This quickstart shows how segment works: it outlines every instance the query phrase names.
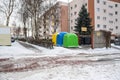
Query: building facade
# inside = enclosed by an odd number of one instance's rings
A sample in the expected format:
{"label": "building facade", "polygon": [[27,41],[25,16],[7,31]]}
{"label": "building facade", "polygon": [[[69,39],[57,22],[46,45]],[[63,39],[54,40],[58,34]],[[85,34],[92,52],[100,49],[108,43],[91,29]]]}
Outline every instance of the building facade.
{"label": "building facade", "polygon": [[51,36],[53,33],[60,32],[62,31],[67,32],[68,30],[68,7],[67,3],[59,2],[58,2],[46,11],[45,12],[41,17],[38,23],[40,23],[39,26],[40,24],[39,30],[40,28],[40,34],[39,34],[42,38],[42,36],[47,37]]}
{"label": "building facade", "polygon": [[95,31],[102,30],[111,31],[112,33],[112,34],[116,35],[120,35],[120,9],[119,11],[120,7],[120,0],[73,0],[70,4],[69,11],[70,9],[70,32],[74,32],[74,27],[77,20],[78,14],[80,10],[82,5],[84,4],[85,5],[87,9],[90,14],[90,18],[92,19],[91,25],[93,26]]}

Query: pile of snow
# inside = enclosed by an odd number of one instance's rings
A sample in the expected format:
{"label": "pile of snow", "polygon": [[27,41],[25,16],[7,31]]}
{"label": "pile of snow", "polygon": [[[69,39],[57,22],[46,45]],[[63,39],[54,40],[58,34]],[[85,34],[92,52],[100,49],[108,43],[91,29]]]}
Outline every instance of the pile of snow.
{"label": "pile of snow", "polygon": [[11,46],[0,46],[0,56],[10,56],[8,57],[12,56],[16,56],[29,55],[35,53],[31,50],[29,50],[21,45],[17,42],[14,42],[14,44],[13,42]]}

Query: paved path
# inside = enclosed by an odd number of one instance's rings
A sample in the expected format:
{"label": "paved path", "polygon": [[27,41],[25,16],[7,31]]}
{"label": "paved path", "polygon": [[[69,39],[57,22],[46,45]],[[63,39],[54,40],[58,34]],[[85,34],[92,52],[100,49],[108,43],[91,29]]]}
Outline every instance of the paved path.
{"label": "paved path", "polygon": [[26,48],[32,50],[36,53],[42,52],[42,51],[31,45],[21,41],[19,41],[20,44]]}
{"label": "paved path", "polygon": [[120,48],[113,46],[110,47],[120,50]]}

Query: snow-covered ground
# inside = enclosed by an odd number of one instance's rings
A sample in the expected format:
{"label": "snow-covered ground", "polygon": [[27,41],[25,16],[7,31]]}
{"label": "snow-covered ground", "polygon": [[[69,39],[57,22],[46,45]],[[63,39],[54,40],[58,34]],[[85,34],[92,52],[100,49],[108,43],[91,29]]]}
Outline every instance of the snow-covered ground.
{"label": "snow-covered ground", "polygon": [[120,49],[120,45],[111,44],[111,46],[115,47]]}
{"label": "snow-covered ground", "polygon": [[[75,55],[80,53],[93,54],[107,54],[116,53],[120,53],[120,50],[114,49],[115,48],[111,48],[105,49],[107,48],[102,48],[90,49],[92,48],[88,49],[81,49],[83,48],[79,49],[81,48],[77,49],[71,49],[67,48],[69,49],[61,47],[56,47],[55,45],[54,49],[51,50],[47,49],[44,48],[43,52],[44,54],[48,54],[52,55],[57,54],[62,55],[60,54],[64,55],[62,54],[66,55],[64,54],[70,54],[74,55],[75,53]],[[41,49],[41,47],[35,46],[39,49]]]}
{"label": "snow-covered ground", "polygon": [[43,47],[38,46],[27,43],[25,43],[33,46],[40,50],[40,52],[35,53],[34,51],[26,48],[22,46],[17,42],[13,43],[12,42],[12,46],[0,46],[0,57],[21,57],[36,56],[44,56],[42,55],[47,56],[51,56],[66,55],[75,55],[83,53],[81,54],[85,53],[83,54],[107,54],[120,53],[120,50],[112,48],[107,48],[109,49],[103,48],[89,49],[78,48],[72,49],[65,48],[61,47],[58,47],[54,46],[54,49],[47,49]]}
{"label": "snow-covered ground", "polygon": [[22,72],[5,73],[1,73],[0,80],[120,80],[120,64],[113,62],[115,63],[107,64],[107,63],[103,65],[99,64],[98,64],[84,65],[86,64],[76,65],[70,66],[66,65],[53,68],[48,68],[34,71]]}
{"label": "snow-covered ground", "polygon": [[0,58],[3,57],[13,57],[25,55],[35,54],[35,52],[31,50],[29,50],[21,45],[17,42],[14,42],[14,44],[13,42],[11,46],[0,46]]}
{"label": "snow-covered ground", "polygon": [[[13,43],[12,42],[12,46],[0,46],[0,59],[3,58],[13,57],[5,61],[0,61],[0,71],[3,69],[13,70],[14,67],[17,68],[16,70],[20,69],[22,66],[24,69],[24,66],[27,70],[16,71],[10,72],[1,72],[0,73],[0,80],[120,80],[120,51],[119,49],[111,48],[105,49],[107,48],[86,49],[82,48],[83,47],[72,49],[74,48],[67,49],[69,48],[58,47],[54,46],[54,49],[47,49],[43,47],[38,46],[27,43],[25,43],[31,45],[40,50],[40,52],[34,52],[34,50],[28,49],[24,47],[20,44],[17,42]],[[11,67],[9,68],[5,65],[11,65]],[[35,65],[35,66],[30,65],[32,64]],[[33,67],[32,68],[32,69],[29,68]],[[93,63],[92,61],[93,59]],[[26,67],[27,65],[27,69]]]}
{"label": "snow-covered ground", "polygon": [[95,66],[94,65],[92,66],[87,66],[89,65],[82,66],[78,65],[80,66],[64,66],[51,69],[47,70],[46,70],[43,72],[38,73],[33,75],[32,76],[21,79],[22,80],[119,80],[120,78],[120,68],[119,70],[120,65],[114,64],[112,65],[106,65],[102,66],[104,65],[100,66],[102,65],[97,66],[99,65]]}

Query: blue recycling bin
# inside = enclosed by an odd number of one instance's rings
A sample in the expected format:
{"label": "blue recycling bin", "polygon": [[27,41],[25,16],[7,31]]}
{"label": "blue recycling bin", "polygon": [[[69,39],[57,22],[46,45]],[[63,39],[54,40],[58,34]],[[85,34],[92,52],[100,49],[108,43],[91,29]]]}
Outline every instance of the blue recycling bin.
{"label": "blue recycling bin", "polygon": [[62,32],[58,34],[57,37],[57,46],[62,46],[63,44],[63,39],[65,34],[67,34],[67,32]]}

